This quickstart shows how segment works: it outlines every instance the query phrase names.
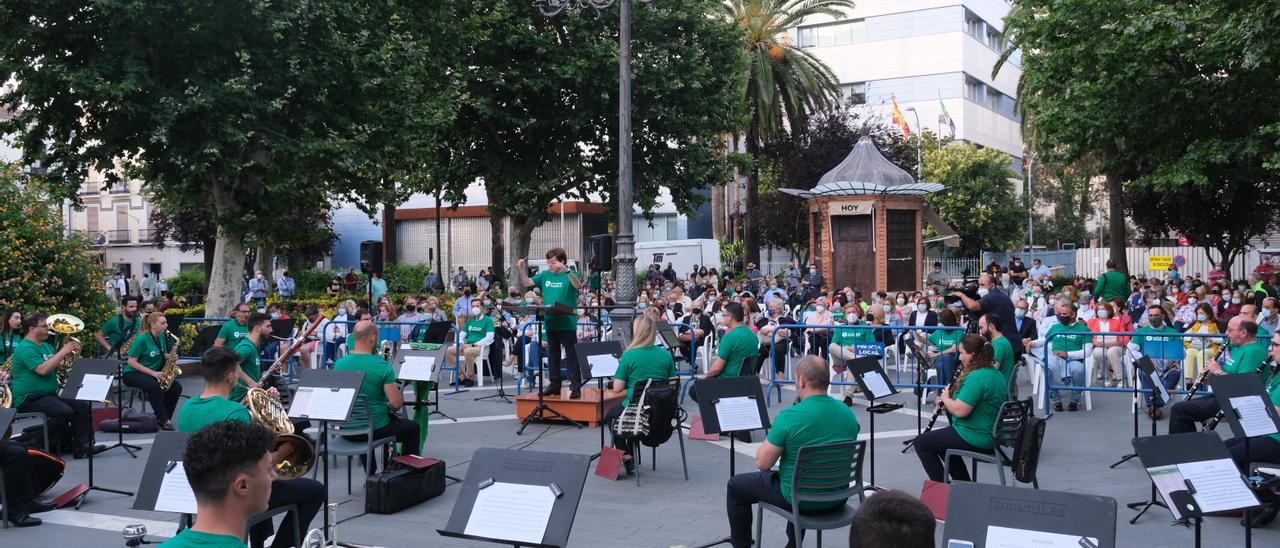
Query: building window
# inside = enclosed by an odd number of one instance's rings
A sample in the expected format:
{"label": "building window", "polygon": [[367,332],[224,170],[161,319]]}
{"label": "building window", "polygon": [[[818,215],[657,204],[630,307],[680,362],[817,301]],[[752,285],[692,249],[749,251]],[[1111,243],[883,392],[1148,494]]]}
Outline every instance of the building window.
{"label": "building window", "polygon": [[985,104],[985,99],[986,95],[985,90],[986,86],[980,81],[971,77],[966,77],[965,84],[965,97],[970,100],[981,104]]}
{"label": "building window", "polygon": [[986,43],[990,48],[999,52],[1003,51],[1005,47],[1004,34],[994,29],[995,28],[988,27],[986,33]]}
{"label": "building window", "polygon": [[965,12],[964,31],[971,36],[980,41],[985,41],[984,29],[985,23],[977,15],[967,9]]}
{"label": "building window", "polygon": [[850,101],[854,104],[865,104],[866,100],[867,82],[853,82],[851,83],[844,83],[840,84],[841,98],[846,101]]}
{"label": "building window", "polygon": [[865,37],[865,20],[852,20],[820,25],[802,27],[798,28],[799,46],[803,48],[846,45],[863,41]]}

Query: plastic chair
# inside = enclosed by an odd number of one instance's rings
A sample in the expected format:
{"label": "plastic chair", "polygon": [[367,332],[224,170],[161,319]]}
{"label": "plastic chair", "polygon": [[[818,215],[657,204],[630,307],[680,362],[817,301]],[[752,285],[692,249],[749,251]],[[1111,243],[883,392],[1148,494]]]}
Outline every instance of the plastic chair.
{"label": "plastic chair", "polygon": [[[1007,401],[1002,404],[999,414],[992,430],[993,448],[991,452],[983,453],[949,448],[944,455],[944,470],[943,477],[945,482],[950,483],[949,467],[952,456],[972,459],[971,480],[977,482],[977,462],[986,462],[996,465],[1002,487],[1007,484],[1004,469],[1013,465],[1011,457],[1004,452],[1003,447],[1012,448],[1016,446],[1032,406],[1030,399],[1018,401]],[[1038,490],[1038,478],[1032,477],[1032,485]]]}
{"label": "plastic chair", "polygon": [[[347,456],[348,472],[347,484],[348,494],[352,494],[352,459],[356,456],[363,456],[362,464],[367,472],[374,461],[374,448],[390,445],[396,441],[394,437],[374,439],[372,421],[365,396],[359,394],[354,405],[350,421],[342,424],[328,424],[327,449],[324,444],[317,446],[317,459],[333,457],[336,465],[336,456]],[[356,441],[348,440],[343,436],[355,436],[364,434],[366,441]],[[312,466],[313,480],[318,472],[319,466]]]}
{"label": "plastic chair", "polygon": [[[680,385],[681,385],[679,376],[667,380],[668,385],[674,388],[677,396],[669,400],[646,399],[645,402],[652,412],[664,412],[673,416],[674,423],[672,434],[679,442],[684,478],[688,482],[687,460],[682,433],[683,427],[687,414],[679,404]],[[633,441],[630,445],[633,460],[636,462],[636,485],[640,484],[639,472],[640,456],[640,445],[646,445],[652,449],[651,464],[652,470],[656,472],[656,450],[660,444],[651,445],[640,439]],[[634,397],[640,397],[639,393]]]}
{"label": "plastic chair", "polygon": [[476,360],[475,364],[476,372],[476,382],[478,386],[483,387],[486,374],[490,361],[489,355],[492,343],[479,347],[479,355]]}
{"label": "plastic chair", "polygon": [[800,448],[793,471],[790,508],[783,508],[762,502],[758,505],[756,520],[756,532],[757,546],[761,545],[764,511],[768,510],[788,520],[796,530],[798,544],[803,545],[804,530],[817,530],[817,546],[822,547],[822,530],[835,529],[850,526],[855,513],[854,508],[847,503],[836,509],[817,514],[805,514],[800,511],[801,502],[827,502],[844,501],[856,495],[860,503],[864,500],[862,469],[867,441],[849,441],[824,445],[810,446]]}

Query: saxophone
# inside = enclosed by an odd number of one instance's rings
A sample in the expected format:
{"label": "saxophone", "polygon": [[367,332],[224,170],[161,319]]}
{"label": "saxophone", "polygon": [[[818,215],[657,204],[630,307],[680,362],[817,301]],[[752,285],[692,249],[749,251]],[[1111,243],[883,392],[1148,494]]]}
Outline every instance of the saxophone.
{"label": "saxophone", "polygon": [[165,358],[163,366],[161,370],[161,377],[159,384],[162,391],[167,392],[172,385],[175,379],[182,374],[181,368],[177,366],[178,356],[178,338],[170,332],[166,330],[166,337],[170,342],[171,345],[169,351],[165,354]]}

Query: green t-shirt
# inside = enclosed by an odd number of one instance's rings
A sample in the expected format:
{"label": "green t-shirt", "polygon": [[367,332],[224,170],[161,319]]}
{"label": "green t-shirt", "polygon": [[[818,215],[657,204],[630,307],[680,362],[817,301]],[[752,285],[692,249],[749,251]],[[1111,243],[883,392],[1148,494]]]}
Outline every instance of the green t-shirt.
{"label": "green t-shirt", "polygon": [[[166,352],[170,350],[170,341],[166,333],[157,337],[148,332],[136,337],[127,355],[136,359],[143,366],[154,371],[160,371],[164,365]],[[131,365],[125,364],[124,372],[130,372],[135,370]]]}
{"label": "green t-shirt", "polygon": [[197,531],[190,529],[186,529],[158,546],[162,548],[243,548],[247,545],[245,541],[234,536],[208,533]]}
{"label": "green t-shirt", "polygon": [[128,337],[131,337],[140,330],[140,319],[136,314],[132,321],[124,319],[123,315],[116,315],[106,321],[100,328],[109,345],[113,347],[123,347],[122,340]]}
{"label": "green t-shirt", "polygon": [[1001,336],[991,341],[994,351],[994,359],[1007,383],[1014,373],[1015,365],[1014,354],[1011,343],[1006,337]]}
{"label": "green t-shirt", "polygon": [[0,363],[3,363],[14,351],[22,339],[22,337],[16,333],[12,333],[8,335],[0,334]]}
{"label": "green t-shirt", "polygon": [[937,348],[940,353],[945,351],[959,344],[961,339],[963,338],[964,332],[960,330],[938,330],[930,333],[927,337],[928,342]]}
{"label": "green t-shirt", "polygon": [[859,328],[857,329],[837,329],[833,337],[833,342],[842,347],[846,347],[861,343],[872,343],[876,342],[874,338],[874,331],[870,329],[865,329]]}
{"label": "green t-shirt", "polygon": [[1127,277],[1121,272],[1114,270],[1110,270],[1100,275],[1095,284],[1094,294],[1103,300],[1110,301],[1117,298],[1123,299],[1129,295],[1130,290]]}
{"label": "green t-shirt", "polygon": [[1263,340],[1256,340],[1252,343],[1241,346],[1228,345],[1229,356],[1221,368],[1228,374],[1235,374],[1256,373],[1260,371],[1267,357],[1269,341]]}
{"label": "green t-shirt", "polygon": [[[1046,334],[1046,339],[1051,339],[1051,351],[1076,352],[1081,351],[1085,345],[1091,343],[1093,333],[1079,320],[1068,326],[1059,323],[1052,326]],[[1063,335],[1054,336],[1055,333],[1068,333]]]}
{"label": "green t-shirt", "polygon": [[[578,298],[578,291],[569,278],[569,272],[556,273],[549,270],[540,270],[532,280],[536,286],[540,287],[543,303],[548,306],[559,303],[569,307],[576,307]],[[547,328],[556,331],[576,331],[577,317],[572,314],[548,314],[546,318]]]}
{"label": "green t-shirt", "polygon": [[[1270,379],[1266,382],[1266,387],[1270,402],[1274,406],[1280,406],[1280,373],[1272,375]],[[1280,433],[1270,435],[1271,438],[1279,442],[1280,442]]]}
{"label": "green t-shirt", "polygon": [[[809,396],[777,414],[767,435],[767,441],[783,450],[779,465],[780,488],[785,500],[791,502],[793,470],[801,447],[851,441],[856,441],[861,427],[852,410],[840,402],[824,394]],[[800,507],[805,510],[819,510],[843,505],[844,501],[826,502],[804,502]]]}
{"label": "green t-shirt", "polygon": [[381,428],[390,422],[389,406],[387,397],[384,389],[384,385],[395,383],[396,377],[393,367],[378,355],[353,353],[342,358],[334,366],[334,370],[345,371],[359,371],[363,373],[363,378],[359,394],[364,395],[367,402],[369,414],[374,428]]}
{"label": "green t-shirt", "polygon": [[482,316],[469,318],[464,325],[464,330],[466,334],[466,343],[473,344],[481,340],[489,333],[493,333],[495,329],[493,319],[487,315],[480,315]]}
{"label": "green t-shirt", "polygon": [[664,380],[677,375],[670,352],[665,349],[655,345],[645,347],[635,348],[625,351],[619,360],[618,368],[614,376],[615,381],[621,381],[625,384],[627,391],[626,397],[622,400],[621,405],[625,406],[629,404],[636,385],[650,379]]}
{"label": "green t-shirt", "polygon": [[990,450],[994,447],[991,435],[993,426],[999,414],[1000,407],[1007,398],[1008,391],[1006,381],[999,370],[993,367],[974,370],[968,374],[953,397],[973,407],[972,411],[965,417],[953,417],[951,423],[957,434],[967,442],[981,449]]}
{"label": "green t-shirt", "polygon": [[[248,338],[242,338],[233,348],[234,352],[241,358],[240,369],[253,380],[257,381],[261,379],[261,370],[258,347]],[[238,380],[228,399],[234,402],[242,401],[249,388],[243,380]]]}
{"label": "green t-shirt", "polygon": [[241,339],[245,339],[248,334],[248,326],[239,323],[235,320],[231,320],[223,324],[216,338],[224,339],[224,345],[228,348],[235,349]]}
{"label": "green t-shirt", "polygon": [[719,376],[726,377],[739,376],[743,359],[758,355],[759,344],[756,334],[744,324],[732,329],[723,336],[715,354],[724,361],[724,367]]}
{"label": "green t-shirt", "polygon": [[13,392],[13,400],[12,405],[15,409],[22,405],[29,396],[51,393],[55,393],[59,390],[55,370],[51,370],[48,374],[42,375],[36,373],[36,368],[54,356],[56,352],[49,343],[37,343],[25,338],[17,344],[14,351],[11,375],[11,385]]}
{"label": "green t-shirt", "polygon": [[220,396],[212,396],[208,398],[199,397],[191,399],[181,407],[177,416],[176,427],[179,432],[195,432],[210,424],[225,421],[253,422],[247,409],[236,401],[232,401]]}

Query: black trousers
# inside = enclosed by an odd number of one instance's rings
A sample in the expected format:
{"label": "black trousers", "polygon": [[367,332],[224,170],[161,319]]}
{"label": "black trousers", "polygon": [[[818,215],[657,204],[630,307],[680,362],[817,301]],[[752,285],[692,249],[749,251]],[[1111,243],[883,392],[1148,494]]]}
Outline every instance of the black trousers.
{"label": "black trousers", "polygon": [[[380,428],[374,429],[373,434],[375,439],[394,437],[401,446],[400,454],[417,454],[422,450],[419,425],[415,422],[392,414],[389,423]],[[367,436],[363,434],[342,437],[352,441],[367,441]]]}
{"label": "black trousers", "polygon": [[[782,494],[780,478],[776,471],[760,471],[735,475],[728,482],[726,496],[726,509],[731,533],[731,545],[736,548],[747,548],[752,546],[752,505],[762,502],[786,509],[791,507]],[[797,546],[794,526],[788,522],[787,528],[788,548]],[[836,510],[838,507],[827,510],[807,511],[801,510],[802,514],[819,514]]]}
{"label": "black trousers", "polygon": [[3,473],[7,498],[11,506],[10,511],[11,516],[16,509],[35,499],[37,495],[36,487],[33,483],[34,475],[31,469],[26,448],[20,444],[11,442],[3,442],[0,446],[0,469]]}
{"label": "black trousers", "polygon": [[[272,509],[291,504],[296,505],[298,510],[299,526],[303,535],[309,530],[309,525],[324,503],[324,486],[321,482],[308,478],[298,478],[291,480],[277,480],[272,482],[272,488],[268,508]],[[271,546],[275,548],[284,548],[300,545],[300,539],[294,540],[290,522],[287,516],[276,531],[275,538]],[[256,548],[263,548],[267,537],[271,536],[272,522],[267,520],[252,527],[250,531],[251,547]]]}
{"label": "black trousers", "polygon": [[1197,423],[1212,418],[1220,411],[1220,407],[1214,396],[1200,396],[1195,398],[1175,403],[1170,408],[1169,434],[1197,432]]}
{"label": "black trousers", "polygon": [[70,435],[73,449],[78,450],[91,448],[94,441],[92,426],[91,408],[89,402],[59,398],[55,393],[28,396],[19,409],[20,413],[35,412],[44,413],[48,418],[49,432],[51,443],[56,445],[65,436]]}
{"label": "black trousers", "polygon": [[604,419],[610,431],[612,439],[612,446],[630,453],[631,449],[631,442],[618,436],[616,432],[614,422],[621,414],[624,408],[620,403],[608,410]]}
{"label": "black trousers", "polygon": [[1249,474],[1248,466],[1249,462],[1280,462],[1280,442],[1268,436],[1248,437],[1248,452],[1246,456],[1246,449],[1245,438],[1235,438],[1227,440],[1226,444],[1229,450],[1231,457],[1241,472],[1245,474]]}
{"label": "black trousers", "polygon": [[125,372],[122,378],[124,385],[142,390],[155,413],[158,424],[162,424],[171,419],[175,411],[182,392],[182,385],[175,379],[167,391],[162,391],[158,381],[147,374],[135,371]]}
{"label": "black trousers", "polygon": [[547,343],[549,378],[550,382],[549,387],[558,388],[562,382],[561,364],[561,348],[563,348],[567,363],[563,364],[570,374],[569,382],[572,390],[579,390],[582,383],[581,373],[576,354],[576,332],[572,330],[553,330],[547,329]]}
{"label": "black trousers", "polygon": [[[974,446],[961,438],[954,428],[948,427],[926,432],[917,437],[913,446],[922,465],[930,480],[943,482],[943,460],[947,449],[954,449],[978,452],[989,452]],[[961,481],[970,481],[969,473],[962,458],[953,457],[950,464],[949,471],[951,479]]]}

